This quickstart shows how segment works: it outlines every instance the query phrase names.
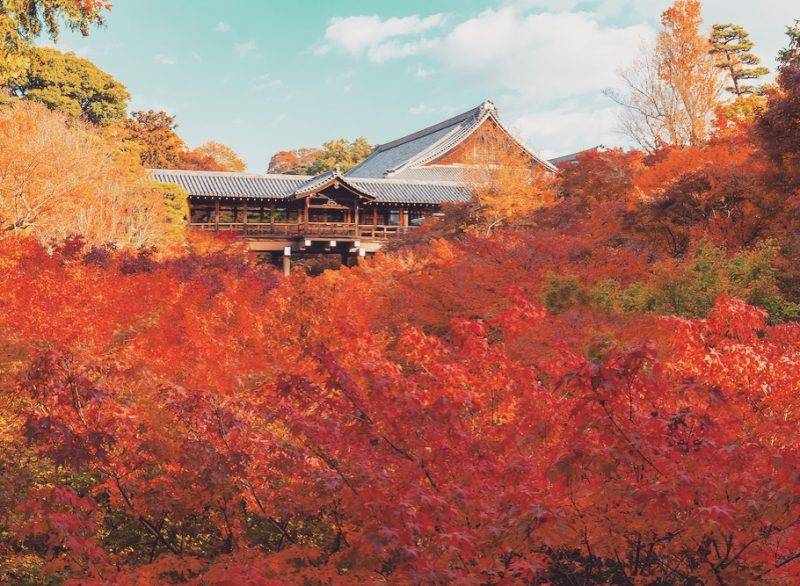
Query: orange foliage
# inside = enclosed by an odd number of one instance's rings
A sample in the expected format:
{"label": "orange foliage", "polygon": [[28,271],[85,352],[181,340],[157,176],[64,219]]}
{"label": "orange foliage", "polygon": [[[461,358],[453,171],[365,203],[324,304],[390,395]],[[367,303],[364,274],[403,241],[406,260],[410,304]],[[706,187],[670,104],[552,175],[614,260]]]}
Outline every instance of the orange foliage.
{"label": "orange foliage", "polygon": [[236,172],[241,172],[245,170],[245,164],[231,148],[221,143],[214,141],[210,141],[192,150],[187,151],[181,154],[179,165],[181,169],[196,170]]}
{"label": "orange foliage", "polygon": [[[87,210],[102,201],[100,175],[134,172],[96,136],[25,106],[0,115],[3,219],[8,227],[0,241],[0,581],[11,583],[217,584],[346,583],[617,584],[800,583],[800,446],[796,422],[800,416],[800,279],[792,269],[798,249],[796,161],[798,84],[790,65],[780,76],[781,89],[755,121],[719,119],[716,133],[708,143],[644,153],[587,152],[557,178],[540,178],[513,157],[482,168],[474,207],[458,211],[483,230],[426,228],[426,236],[352,269],[285,277],[247,257],[240,242],[191,234],[184,255],[158,259],[147,249],[114,251],[103,238],[51,240],[57,214],[76,213],[79,190]],[[15,198],[42,198],[41,216],[14,216]]]}
{"label": "orange foliage", "polygon": [[466,180],[472,195],[472,214],[475,225],[488,234],[499,226],[519,224],[529,221],[533,212],[554,205],[557,195],[557,182],[555,174],[532,160],[529,154],[521,149],[504,135],[488,133],[481,136],[469,158],[469,162],[466,166]]}
{"label": "orange foliage", "polygon": [[44,243],[78,234],[88,243],[96,245],[109,244],[122,247],[170,246],[173,232],[167,224],[168,213],[162,195],[151,182],[137,161],[121,153],[115,144],[97,134],[89,127],[32,103],[20,103],[0,111],[0,220],[4,231],[34,235]]}
{"label": "orange foliage", "polygon": [[[441,242],[430,258],[386,257],[362,269],[285,279],[222,252],[158,262],[148,257],[66,247],[50,256],[30,239],[0,239],[4,307],[0,327],[18,359],[10,365],[21,402],[13,406],[18,436],[26,438],[48,481],[35,487],[18,486],[13,494],[13,538],[2,547],[35,548],[44,576],[64,570],[75,580],[126,583],[172,579],[210,583],[227,580],[371,580],[377,574],[392,582],[555,581],[564,576],[619,583],[644,575],[649,579],[796,580],[797,508],[791,472],[800,463],[792,421],[798,416],[792,396],[800,362],[800,326],[767,327],[763,312],[723,297],[706,321],[641,316],[614,320],[589,311],[552,315],[531,301],[527,291],[505,283],[478,293],[479,264],[458,275],[477,289],[445,291],[423,275],[466,266],[467,253]],[[468,301],[436,335],[425,330],[437,297],[443,302]],[[627,350],[605,345],[605,356],[594,363],[583,355],[586,342],[610,335]],[[393,317],[404,282],[415,287],[418,313],[408,306],[403,318]],[[489,275],[504,275],[510,264],[482,269]],[[62,467],[60,475],[48,475],[46,462]],[[519,267],[505,282],[522,281]]]}

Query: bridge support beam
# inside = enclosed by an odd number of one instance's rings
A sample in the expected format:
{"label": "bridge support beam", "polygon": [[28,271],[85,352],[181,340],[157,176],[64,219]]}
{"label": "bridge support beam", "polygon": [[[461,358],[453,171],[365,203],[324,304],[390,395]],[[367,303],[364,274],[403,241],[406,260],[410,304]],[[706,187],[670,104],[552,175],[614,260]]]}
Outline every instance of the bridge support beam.
{"label": "bridge support beam", "polygon": [[291,247],[285,247],[282,261],[283,267],[283,272],[284,276],[289,276],[291,271]]}

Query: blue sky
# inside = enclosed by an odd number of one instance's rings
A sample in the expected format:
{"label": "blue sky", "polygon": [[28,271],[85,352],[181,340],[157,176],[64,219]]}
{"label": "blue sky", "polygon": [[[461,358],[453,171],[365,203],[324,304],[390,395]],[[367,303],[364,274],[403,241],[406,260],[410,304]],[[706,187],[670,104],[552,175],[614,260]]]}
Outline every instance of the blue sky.
{"label": "blue sky", "polygon": [[[601,92],[616,84],[615,71],[632,59],[638,47],[652,35],[668,0],[378,0],[116,0],[105,27],[94,30],[88,39],[67,32],[57,45],[89,58],[127,85],[133,96],[132,109],[162,109],[177,115],[182,137],[193,147],[211,139],[222,141],[241,153],[251,172],[263,172],[271,155],[278,150],[317,145],[329,138],[364,136],[373,143],[386,142],[491,99],[498,105],[502,120],[533,149],[551,157],[597,144],[624,144],[624,139],[615,132],[615,107]],[[783,28],[800,15],[797,0],[705,0],[704,11],[707,23],[735,21],[749,29],[766,64],[772,67],[774,54],[784,43]]]}

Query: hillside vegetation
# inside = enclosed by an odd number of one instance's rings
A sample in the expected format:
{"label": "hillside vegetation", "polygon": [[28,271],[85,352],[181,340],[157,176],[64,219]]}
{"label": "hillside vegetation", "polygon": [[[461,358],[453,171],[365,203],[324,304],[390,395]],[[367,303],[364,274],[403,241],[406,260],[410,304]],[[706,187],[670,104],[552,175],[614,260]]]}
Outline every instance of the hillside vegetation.
{"label": "hillside vegetation", "polygon": [[[685,145],[656,140],[644,151],[605,150],[583,154],[556,176],[522,172],[508,161],[475,182],[473,203],[453,208],[358,268],[284,277],[246,254],[242,243],[184,233],[185,195],[149,182],[140,164],[147,144],[131,147],[136,123],[174,132],[173,121],[158,115],[133,117],[123,126],[102,127],[16,96],[0,113],[0,582],[14,584],[273,584],[406,583],[551,584],[792,584],[800,580],[800,436],[800,275],[796,266],[800,247],[800,29],[794,28],[774,85],[718,99],[705,127],[681,125]],[[692,0],[680,0],[664,16],[665,30],[699,34]],[[59,0],[79,28],[95,21],[104,4]]]}

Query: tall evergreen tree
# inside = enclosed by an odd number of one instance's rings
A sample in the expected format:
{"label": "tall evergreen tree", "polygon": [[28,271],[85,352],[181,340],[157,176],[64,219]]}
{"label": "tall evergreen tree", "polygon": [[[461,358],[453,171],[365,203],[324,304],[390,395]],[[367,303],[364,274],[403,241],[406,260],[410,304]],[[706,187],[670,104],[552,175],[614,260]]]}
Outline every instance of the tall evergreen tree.
{"label": "tall evergreen tree", "polygon": [[712,47],[710,53],[716,58],[716,66],[720,69],[727,72],[733,84],[725,89],[739,98],[759,92],[757,87],[744,82],[748,80],[755,80],[769,73],[769,68],[760,65],[760,59],[751,52],[754,45],[747,32],[742,26],[734,24],[714,24],[712,30],[710,42]]}
{"label": "tall evergreen tree", "polygon": [[777,60],[783,66],[788,66],[794,61],[800,60],[800,19],[797,19],[792,26],[787,26],[786,33],[789,38],[789,42],[788,46],[779,52]]}

